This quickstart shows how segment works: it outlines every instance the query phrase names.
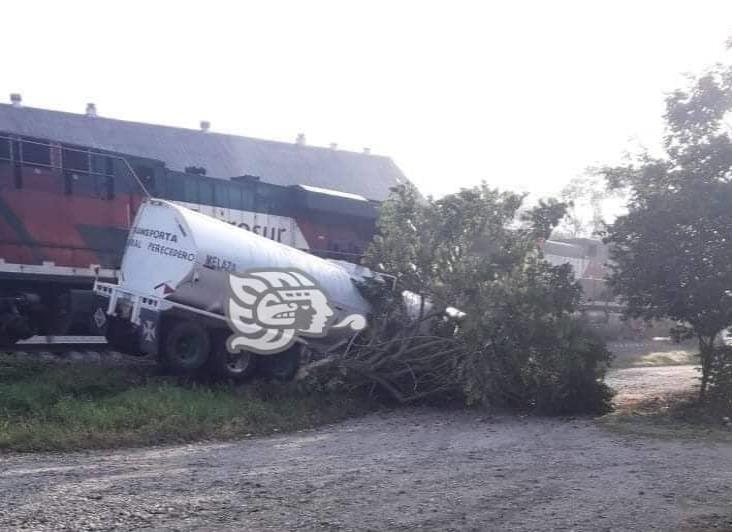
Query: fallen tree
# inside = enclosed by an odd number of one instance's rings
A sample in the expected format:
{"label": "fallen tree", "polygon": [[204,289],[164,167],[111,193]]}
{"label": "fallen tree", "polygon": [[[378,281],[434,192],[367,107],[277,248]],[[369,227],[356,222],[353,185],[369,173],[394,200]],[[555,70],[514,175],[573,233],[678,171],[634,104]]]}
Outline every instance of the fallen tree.
{"label": "fallen tree", "polygon": [[377,234],[364,259],[368,267],[396,275],[396,290],[388,283],[370,280],[360,287],[373,307],[369,327],[346,344],[303,367],[298,378],[316,388],[342,388],[386,395],[401,403],[429,400],[488,404],[535,410],[544,413],[598,412],[608,410],[611,394],[601,380],[610,356],[604,345],[574,315],[581,292],[568,265],[553,266],[543,260],[539,246],[564,215],[565,205],[555,201],[542,202],[520,215],[524,195],[494,190],[484,185],[435,200],[421,198],[412,186],[399,186],[381,208]]}

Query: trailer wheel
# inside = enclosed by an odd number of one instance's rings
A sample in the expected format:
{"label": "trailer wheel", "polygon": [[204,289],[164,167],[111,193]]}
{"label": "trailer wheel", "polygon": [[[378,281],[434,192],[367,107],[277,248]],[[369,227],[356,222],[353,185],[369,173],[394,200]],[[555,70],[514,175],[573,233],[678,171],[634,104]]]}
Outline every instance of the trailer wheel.
{"label": "trailer wheel", "polygon": [[270,355],[257,355],[257,366],[262,376],[268,378],[279,381],[289,381],[293,379],[299,367],[300,361],[300,346],[296,345],[284,352]]}
{"label": "trailer wheel", "polygon": [[222,379],[232,380],[238,382],[244,381],[255,372],[257,364],[257,355],[247,351],[234,353],[230,353],[226,347],[226,343],[227,335],[221,335],[216,340],[209,359],[207,363],[207,368],[210,374]]}
{"label": "trailer wheel", "polygon": [[186,373],[194,371],[200,368],[207,362],[211,348],[210,336],[204,327],[194,321],[179,321],[173,324],[165,336],[163,348],[164,366],[172,371]]}

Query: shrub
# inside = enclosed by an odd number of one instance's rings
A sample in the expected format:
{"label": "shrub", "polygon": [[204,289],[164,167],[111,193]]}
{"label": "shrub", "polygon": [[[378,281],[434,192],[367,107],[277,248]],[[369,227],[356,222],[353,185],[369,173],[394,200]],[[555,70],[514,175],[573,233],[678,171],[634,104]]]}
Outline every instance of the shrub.
{"label": "shrub", "polygon": [[708,399],[710,404],[715,408],[726,414],[732,414],[732,347],[726,345],[722,346],[715,346],[711,363]]}
{"label": "shrub", "polygon": [[[610,356],[602,341],[584,323],[573,318],[582,292],[568,265],[552,266],[542,258],[538,242],[546,238],[563,214],[564,206],[555,202],[543,202],[519,217],[523,196],[491,190],[485,185],[437,200],[422,201],[411,186],[400,187],[382,207],[378,223],[379,231],[367,254],[368,265],[397,275],[398,290],[391,290],[387,283],[367,282],[360,288],[373,307],[369,327],[344,350],[312,365],[317,371],[308,372],[310,383],[323,389],[329,386],[364,389],[392,397],[399,402],[432,401],[459,401],[512,407],[550,413],[605,412],[609,407],[610,391],[600,380]],[[445,314],[447,307],[460,309],[460,313]]]}

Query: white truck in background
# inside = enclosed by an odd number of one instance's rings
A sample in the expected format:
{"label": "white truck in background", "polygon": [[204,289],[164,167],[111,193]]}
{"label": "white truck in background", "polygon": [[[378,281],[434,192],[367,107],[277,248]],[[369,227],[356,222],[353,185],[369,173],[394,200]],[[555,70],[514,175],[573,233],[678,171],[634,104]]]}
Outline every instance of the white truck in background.
{"label": "white truck in background", "polygon": [[302,271],[326,291],[337,322],[355,314],[367,315],[370,308],[353,281],[372,274],[367,269],[320,258],[164,200],[147,199],[139,210],[130,232],[122,263],[119,284],[96,282],[94,288],[93,321],[98,333],[105,335],[111,347],[126,353],[155,355],[162,365],[176,371],[189,373],[202,371],[233,380],[243,379],[259,368],[273,376],[285,379],[294,374],[302,345],[309,345],[320,351],[346,341],[354,333],[347,328],[333,329],[320,338],[298,338],[296,343],[280,353],[263,355],[242,351],[231,353],[225,344],[232,332],[227,320],[226,311],[230,292],[229,281],[230,274],[271,268],[275,270],[290,269]]}

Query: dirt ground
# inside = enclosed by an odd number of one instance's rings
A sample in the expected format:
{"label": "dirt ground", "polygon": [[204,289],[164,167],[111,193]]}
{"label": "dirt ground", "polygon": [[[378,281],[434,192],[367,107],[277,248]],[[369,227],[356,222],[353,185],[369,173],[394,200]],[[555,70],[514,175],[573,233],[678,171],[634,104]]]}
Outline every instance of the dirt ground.
{"label": "dirt ground", "polygon": [[[162,448],[0,457],[0,530],[372,530],[585,530],[589,531],[664,530],[732,530],[732,444],[706,438],[647,438],[608,429],[602,422],[590,419],[545,419],[423,409],[416,409],[373,415],[313,431],[223,444],[206,443]],[[612,373],[608,381],[618,389],[623,406],[692,388],[695,372],[690,366],[625,368]]]}
{"label": "dirt ground", "polygon": [[624,409],[637,405],[661,400],[670,396],[693,395],[697,390],[696,381],[699,374],[695,366],[679,366],[635,367],[610,372],[606,380],[616,392],[615,404]]}

